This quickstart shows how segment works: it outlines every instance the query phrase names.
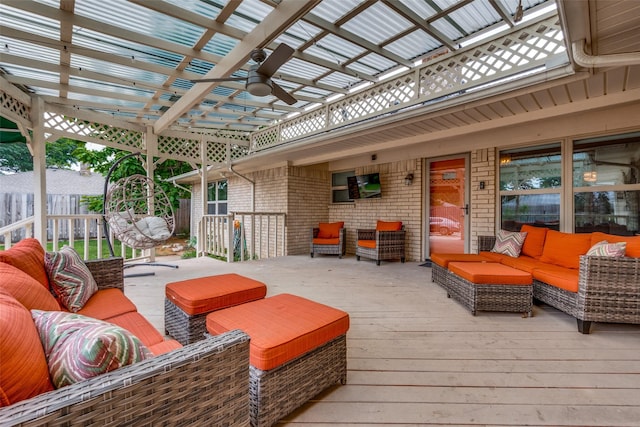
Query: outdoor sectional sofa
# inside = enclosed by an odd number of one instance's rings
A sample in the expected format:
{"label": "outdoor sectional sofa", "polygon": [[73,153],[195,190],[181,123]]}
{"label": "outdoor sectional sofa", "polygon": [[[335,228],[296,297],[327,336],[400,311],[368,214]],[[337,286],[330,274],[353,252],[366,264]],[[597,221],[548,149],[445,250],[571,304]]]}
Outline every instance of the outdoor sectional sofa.
{"label": "outdoor sectional sofa", "polygon": [[[550,229],[526,225],[520,230],[527,233],[519,256],[515,257],[493,251],[496,240],[496,236],[479,236],[478,241],[479,255],[489,262],[496,262],[531,273],[533,280],[533,298],[556,308],[576,318],[579,332],[586,334],[590,333],[593,322],[640,324],[640,236],[618,236],[597,232],[581,234],[564,233]],[[604,241],[611,243],[626,242],[625,256],[621,257],[586,255],[593,246]],[[434,264],[434,268],[439,271],[433,275],[442,278],[443,268]]]}
{"label": "outdoor sectional sofa", "polygon": [[148,425],[214,425],[221,422],[230,425],[249,425],[249,337],[243,331],[235,330],[182,347],[176,340],[167,340],[141,315],[123,293],[123,259],[115,258],[85,262],[99,289],[77,313],[118,325],[137,337],[152,353],[148,358],[75,383],[54,389],[31,310],[55,310],[45,312],[55,314],[65,310],[49,292],[44,264],[44,252],[38,241],[26,238],[7,251],[0,251],[0,385],[0,425]]}

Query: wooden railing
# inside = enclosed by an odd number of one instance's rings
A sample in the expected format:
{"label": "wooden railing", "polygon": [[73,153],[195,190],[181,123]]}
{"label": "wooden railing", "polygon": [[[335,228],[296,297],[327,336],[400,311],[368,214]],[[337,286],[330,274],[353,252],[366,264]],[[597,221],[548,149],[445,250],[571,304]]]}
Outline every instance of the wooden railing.
{"label": "wooden railing", "polygon": [[204,215],[199,224],[198,237],[198,255],[210,255],[227,260],[229,262],[268,258],[286,255],[286,215],[282,213],[258,212],[236,212],[226,215]]}

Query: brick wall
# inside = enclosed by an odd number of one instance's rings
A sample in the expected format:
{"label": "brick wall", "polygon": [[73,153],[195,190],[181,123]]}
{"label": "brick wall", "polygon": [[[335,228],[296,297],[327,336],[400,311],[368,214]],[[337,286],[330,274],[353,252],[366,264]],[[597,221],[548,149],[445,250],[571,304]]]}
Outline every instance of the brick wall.
{"label": "brick wall", "polygon": [[[471,197],[471,218],[470,253],[477,253],[477,236],[482,235],[495,235],[496,213],[496,150],[494,149],[480,149],[471,152],[471,166],[470,175]],[[480,189],[480,182],[484,182],[484,190]]]}

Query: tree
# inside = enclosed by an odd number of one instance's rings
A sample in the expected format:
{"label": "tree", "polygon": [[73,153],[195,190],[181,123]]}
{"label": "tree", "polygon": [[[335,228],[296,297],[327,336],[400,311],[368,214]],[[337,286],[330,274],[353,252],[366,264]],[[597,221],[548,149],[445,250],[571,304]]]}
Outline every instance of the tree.
{"label": "tree", "polygon": [[[174,160],[166,160],[156,166],[154,173],[154,179],[156,184],[166,193],[170,200],[174,209],[178,208],[180,199],[189,197],[188,192],[165,181],[167,178],[191,171],[192,169],[188,163]],[[129,154],[128,152],[108,147],[100,151],[89,150],[85,147],[80,147],[74,153],[80,162],[88,164],[90,168],[106,177],[111,167],[116,161]],[[110,182],[115,182],[120,179],[135,174],[147,175],[139,157],[134,157],[123,160],[113,172],[110,178]],[[83,202],[87,205],[88,209],[94,212],[102,212],[102,196],[88,196],[83,198]]]}
{"label": "tree", "polygon": [[[61,138],[53,143],[47,143],[45,148],[46,152],[46,166],[49,167],[55,166],[63,169],[70,169],[78,163],[78,159],[74,154],[75,150],[80,147],[84,147],[85,143],[81,141],[74,140],[67,138]],[[0,166],[15,172],[33,171],[33,158],[26,144],[18,142],[0,144]]]}

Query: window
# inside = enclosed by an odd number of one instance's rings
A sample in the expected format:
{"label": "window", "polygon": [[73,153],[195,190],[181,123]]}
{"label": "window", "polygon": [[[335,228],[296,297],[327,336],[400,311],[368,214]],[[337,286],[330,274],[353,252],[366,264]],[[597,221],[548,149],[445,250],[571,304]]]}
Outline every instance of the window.
{"label": "window", "polygon": [[207,198],[207,214],[214,215],[223,215],[227,214],[227,180],[220,180],[222,181],[209,182],[207,190],[208,195]]}
{"label": "window", "polygon": [[331,189],[332,193],[332,202],[334,203],[353,202],[353,199],[349,199],[348,183],[347,178],[350,177],[355,176],[355,171],[348,171],[338,172],[332,173],[332,185]]}
{"label": "window", "polygon": [[523,149],[501,151],[499,156],[500,162],[499,168],[501,213],[501,228],[518,232],[523,224],[543,226],[559,230],[562,179],[561,147],[559,143],[549,145]]}
{"label": "window", "polygon": [[633,235],[639,233],[640,209],[640,133],[628,134],[580,140],[574,142],[572,166],[575,232],[601,231],[610,234],[625,235]]}

